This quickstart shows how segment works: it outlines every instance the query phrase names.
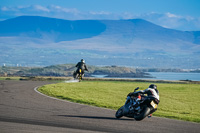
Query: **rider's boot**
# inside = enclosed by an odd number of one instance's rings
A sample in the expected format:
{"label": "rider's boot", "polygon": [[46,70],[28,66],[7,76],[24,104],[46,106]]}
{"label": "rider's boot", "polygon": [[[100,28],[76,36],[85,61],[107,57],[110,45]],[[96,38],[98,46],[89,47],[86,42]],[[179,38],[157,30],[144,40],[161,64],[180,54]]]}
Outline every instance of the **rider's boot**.
{"label": "rider's boot", "polygon": [[152,114],[148,115],[148,118],[151,118],[152,116]]}

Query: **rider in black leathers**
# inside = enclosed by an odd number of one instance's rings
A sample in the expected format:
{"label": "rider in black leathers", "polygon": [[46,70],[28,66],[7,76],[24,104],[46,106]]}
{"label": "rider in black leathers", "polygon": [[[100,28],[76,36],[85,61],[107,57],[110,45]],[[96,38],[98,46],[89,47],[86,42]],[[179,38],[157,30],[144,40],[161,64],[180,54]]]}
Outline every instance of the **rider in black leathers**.
{"label": "rider in black leathers", "polygon": [[77,63],[76,68],[77,66],[77,69],[74,75],[75,76],[78,72],[79,74],[79,69],[83,70],[82,71],[82,75],[84,75],[84,70],[88,71],[87,67],[85,63],[85,60],[81,59],[81,61]]}

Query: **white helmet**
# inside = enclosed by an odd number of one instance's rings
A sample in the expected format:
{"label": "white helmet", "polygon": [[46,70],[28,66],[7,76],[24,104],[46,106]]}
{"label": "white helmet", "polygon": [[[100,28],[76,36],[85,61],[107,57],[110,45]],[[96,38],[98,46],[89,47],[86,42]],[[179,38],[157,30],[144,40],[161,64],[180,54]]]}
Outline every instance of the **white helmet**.
{"label": "white helmet", "polygon": [[85,63],[85,60],[83,59],[81,59],[81,62]]}

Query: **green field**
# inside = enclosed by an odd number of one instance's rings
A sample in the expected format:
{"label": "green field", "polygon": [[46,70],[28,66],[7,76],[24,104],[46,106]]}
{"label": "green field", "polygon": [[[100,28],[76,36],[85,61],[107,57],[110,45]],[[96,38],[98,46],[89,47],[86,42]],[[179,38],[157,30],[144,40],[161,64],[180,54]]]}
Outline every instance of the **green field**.
{"label": "green field", "polygon": [[0,77],[0,80],[19,80],[21,78],[19,77]]}
{"label": "green field", "polygon": [[[75,102],[101,107],[108,108],[116,110],[124,104],[127,94],[132,91],[137,87],[140,87],[140,89],[146,89],[150,83],[140,82],[136,82],[114,81],[86,81],[78,83],[61,83],[46,85],[39,88],[39,91],[47,95],[70,101]],[[160,103],[157,111],[152,115],[156,116],[176,119],[196,122],[200,123],[200,84],[185,84],[163,83],[156,83],[160,94]]]}

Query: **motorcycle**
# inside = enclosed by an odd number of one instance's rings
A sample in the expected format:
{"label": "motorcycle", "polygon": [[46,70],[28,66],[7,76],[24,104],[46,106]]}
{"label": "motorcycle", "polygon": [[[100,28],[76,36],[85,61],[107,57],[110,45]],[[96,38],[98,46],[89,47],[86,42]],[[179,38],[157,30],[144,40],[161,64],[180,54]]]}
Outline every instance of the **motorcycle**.
{"label": "motorcycle", "polygon": [[80,83],[83,77],[83,72],[81,68],[77,71],[79,72],[74,71],[74,75],[73,73],[74,77],[74,79],[78,79]]}
{"label": "motorcycle", "polygon": [[[129,95],[127,96],[126,101],[124,105],[118,109],[115,115],[116,118],[120,118],[124,116],[126,117],[133,118],[138,121],[142,120],[147,116],[151,114],[157,110],[158,102],[154,99],[148,97],[143,94],[137,94],[133,96]],[[133,91],[135,92],[140,88],[138,87]]]}

